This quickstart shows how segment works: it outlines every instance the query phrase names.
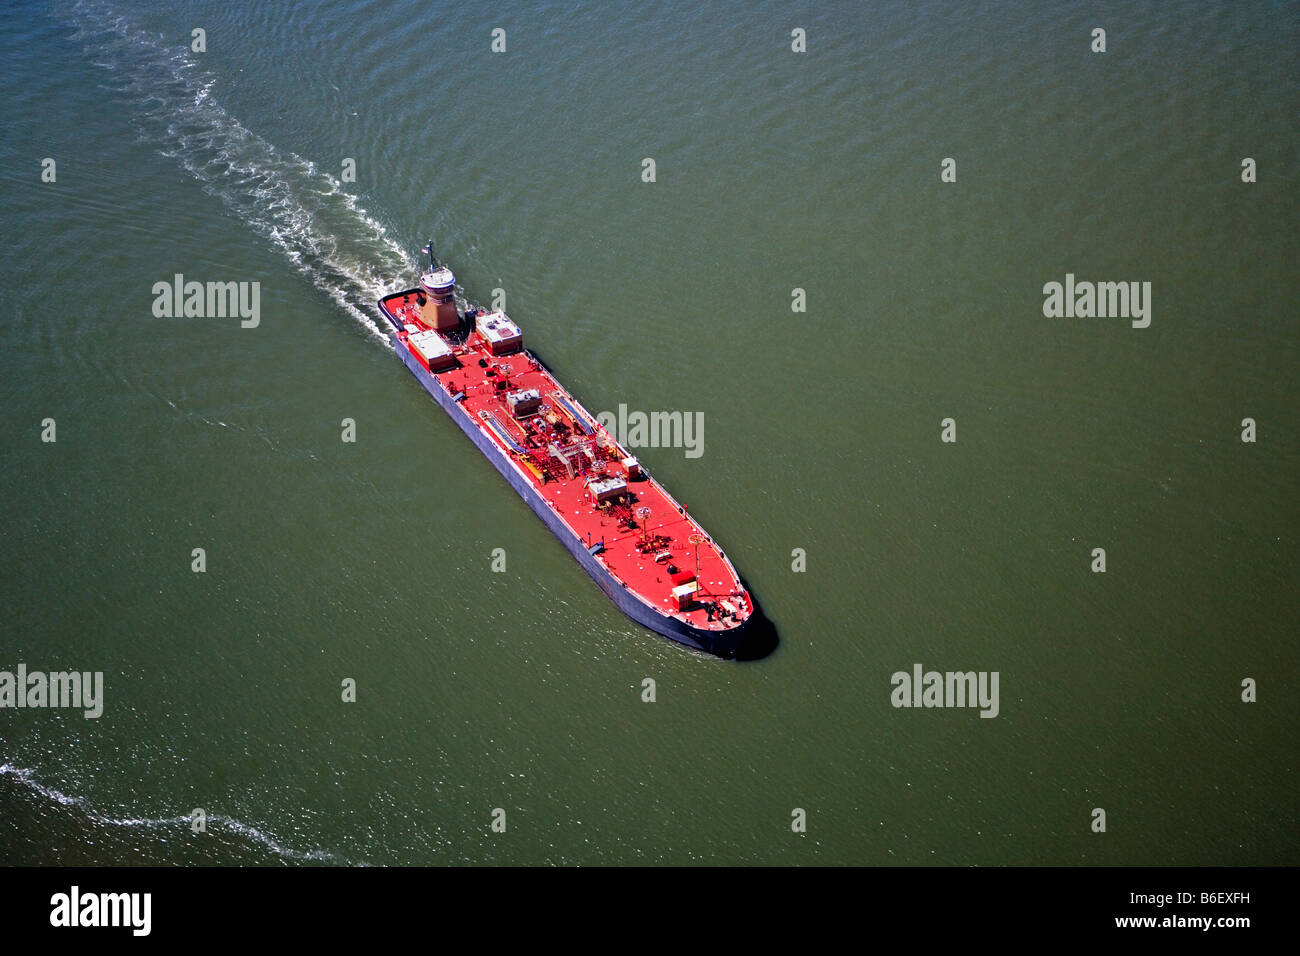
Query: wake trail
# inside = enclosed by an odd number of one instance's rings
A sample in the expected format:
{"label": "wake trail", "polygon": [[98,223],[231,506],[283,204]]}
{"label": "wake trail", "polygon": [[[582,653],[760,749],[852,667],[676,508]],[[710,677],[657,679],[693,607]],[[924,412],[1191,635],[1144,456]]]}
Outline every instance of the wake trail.
{"label": "wake trail", "polygon": [[221,202],[234,216],[280,249],[297,269],[378,340],[391,347],[389,337],[374,319],[374,302],[417,267],[413,259],[334,177],[303,157],[278,148],[243,125],[212,96],[216,77],[204,72],[187,47],[180,49],[140,30],[99,0],[79,0],[71,7],[76,39],[84,45],[88,58],[105,71],[107,88],[132,99],[136,106],[130,117],[144,141],[154,144],[201,184],[203,191]]}
{"label": "wake trail", "polygon": [[[171,817],[115,817],[102,813],[90,806],[84,798],[68,795],[39,781],[34,771],[5,763],[0,765],[0,777],[10,777],[32,792],[65,807],[71,808],[98,826],[132,828],[148,830],[176,830],[188,835],[191,831],[191,818],[186,815]],[[337,854],[322,850],[302,851],[289,847],[263,829],[220,814],[207,814],[205,823],[209,829],[234,834],[287,860],[330,863],[336,865],[356,865]]]}

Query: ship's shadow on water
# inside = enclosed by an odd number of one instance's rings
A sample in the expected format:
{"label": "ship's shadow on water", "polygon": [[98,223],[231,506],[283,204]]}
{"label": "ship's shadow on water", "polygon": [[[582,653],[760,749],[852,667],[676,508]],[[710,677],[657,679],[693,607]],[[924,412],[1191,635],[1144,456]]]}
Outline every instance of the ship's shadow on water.
{"label": "ship's shadow on water", "polygon": [[764,613],[748,584],[744,584],[753,605],[753,611],[742,635],[734,659],[738,661],[754,661],[763,659],[771,655],[777,648],[780,642],[776,626]]}

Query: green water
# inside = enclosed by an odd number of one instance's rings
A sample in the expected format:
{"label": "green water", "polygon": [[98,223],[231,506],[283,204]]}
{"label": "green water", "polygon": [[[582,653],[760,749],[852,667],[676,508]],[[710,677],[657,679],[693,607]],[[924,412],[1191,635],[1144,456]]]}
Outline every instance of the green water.
{"label": "green water", "polygon": [[[0,709],[0,855],[7,862],[726,864],[1297,864],[1297,826],[1297,295],[1297,5],[1007,3],[624,5],[349,3],[300,6],[84,2],[20,5],[1,30],[0,214],[10,252],[0,287],[0,669],[104,671],[105,713]],[[529,344],[589,408],[703,412],[704,455],[647,447],[640,458],[725,547],[781,634],[778,649],[760,662],[723,663],[688,652],[625,619],[401,366],[377,328],[372,301],[386,288],[409,287],[430,235],[472,302],[501,289]],[[1042,287],[1066,277],[1152,283],[1152,321],[1045,318]],[[892,708],[891,674],[924,668],[999,672],[1000,710]],[[186,279],[260,283],[260,320],[154,317],[153,283]],[[1107,53],[1089,52],[1092,27],[1107,28]],[[208,833],[190,833],[193,808],[207,810]],[[506,53],[489,52],[493,27],[506,29]],[[807,30],[808,53],[790,51],[793,28]],[[1245,156],[1258,161],[1258,182],[1240,181]],[[957,182],[940,182],[943,158],[956,159]]]}

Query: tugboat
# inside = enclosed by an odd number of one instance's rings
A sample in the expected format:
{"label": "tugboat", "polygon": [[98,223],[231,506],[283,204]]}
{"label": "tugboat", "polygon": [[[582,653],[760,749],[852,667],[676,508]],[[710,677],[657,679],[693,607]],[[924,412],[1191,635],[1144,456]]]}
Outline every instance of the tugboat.
{"label": "tugboat", "polygon": [[504,312],[471,309],[461,314],[456,303],[454,273],[436,259],[432,241],[423,249],[430,261],[416,288],[383,296],[377,306],[392,331],[396,353],[417,380],[487,458],[619,608],[637,622],[684,645],[722,657],[737,657],[743,637],[759,614],[747,588],[721,548],[688,513],[523,344],[522,330]]}

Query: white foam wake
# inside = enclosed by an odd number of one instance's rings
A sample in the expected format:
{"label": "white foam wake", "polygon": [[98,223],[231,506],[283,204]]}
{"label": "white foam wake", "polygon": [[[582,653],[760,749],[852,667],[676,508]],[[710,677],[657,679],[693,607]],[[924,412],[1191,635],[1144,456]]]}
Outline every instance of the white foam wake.
{"label": "white foam wake", "polygon": [[[40,782],[33,771],[6,763],[0,765],[0,776],[12,777],[28,789],[63,806],[75,809],[97,825],[104,826],[156,829],[175,829],[190,833],[191,820],[189,816],[163,817],[114,817],[103,814],[91,807],[84,798],[70,796]],[[232,833],[267,849],[277,856],[289,860],[331,863],[337,865],[353,865],[336,854],[318,850],[304,852],[290,848],[262,829],[219,814],[210,814],[205,818],[208,829]]]}
{"label": "white foam wake", "polygon": [[279,149],[241,124],[211,95],[215,79],[204,72],[188,49],[162,43],[96,0],[77,0],[71,9],[77,37],[95,63],[104,68],[107,86],[132,98],[138,106],[131,116],[143,139],[157,145],[238,218],[283,251],[296,268],[385,344],[390,340],[374,319],[374,301],[409,277],[417,266],[402,246],[343,187],[341,181],[300,156]]}

